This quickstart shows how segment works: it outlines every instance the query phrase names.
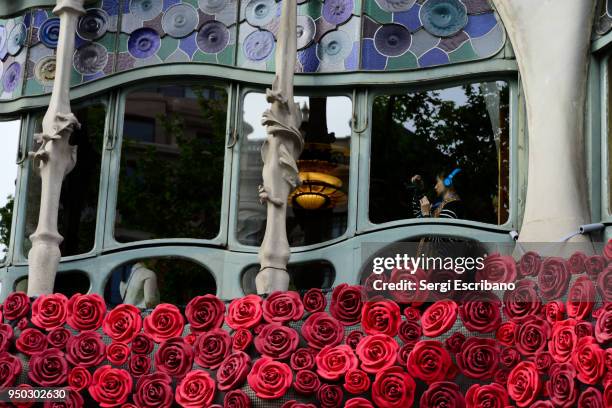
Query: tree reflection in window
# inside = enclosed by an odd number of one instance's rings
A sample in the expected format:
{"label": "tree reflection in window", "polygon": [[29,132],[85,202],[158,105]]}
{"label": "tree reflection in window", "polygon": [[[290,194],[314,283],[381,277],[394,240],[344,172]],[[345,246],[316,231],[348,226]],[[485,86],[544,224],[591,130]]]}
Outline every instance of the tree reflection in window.
{"label": "tree reflection in window", "polygon": [[118,241],[123,242],[162,238],[187,238],[212,239],[219,234],[222,193],[227,107],[227,95],[224,89],[216,87],[163,85],[145,87],[132,92],[126,98],[120,175],[115,223],[115,237]]}
{"label": "tree reflection in window", "polygon": [[502,224],[507,221],[509,209],[509,91],[507,82],[498,81],[463,85],[445,89],[379,96],[374,99],[371,144],[369,217],[373,223],[381,223],[413,217],[413,196],[416,190],[409,180],[414,174],[423,175],[426,189],[420,195],[426,194],[432,203],[437,199],[433,189],[436,175],[445,169],[460,168],[463,181],[460,195],[465,211],[464,218],[493,224]]}

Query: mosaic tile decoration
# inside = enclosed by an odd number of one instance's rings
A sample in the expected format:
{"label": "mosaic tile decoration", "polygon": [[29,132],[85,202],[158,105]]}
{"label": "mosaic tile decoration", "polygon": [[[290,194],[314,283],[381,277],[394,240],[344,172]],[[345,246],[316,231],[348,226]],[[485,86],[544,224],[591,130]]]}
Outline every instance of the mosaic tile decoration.
{"label": "mosaic tile decoration", "polygon": [[612,0],[601,0],[598,7],[599,13],[596,19],[595,28],[595,35],[602,36],[607,33],[612,29]]}
{"label": "mosaic tile decoration", "polygon": [[[361,22],[361,0],[298,0],[298,51],[296,71],[305,73],[320,72],[334,72],[353,71],[358,69],[359,53],[359,38]],[[274,0],[243,0],[241,4],[239,37],[238,66],[252,69],[274,71],[274,66],[276,39],[280,21],[281,3]]]}
{"label": "mosaic tile decoration", "polygon": [[31,23],[30,13],[9,19],[0,19],[0,100],[14,99],[22,95],[23,83],[27,50],[26,45]]}
{"label": "mosaic tile decoration", "polygon": [[362,34],[361,69],[366,70],[379,70],[416,69],[488,58],[498,53],[504,45],[506,37],[504,28],[495,12],[487,0],[372,0],[365,3]]}

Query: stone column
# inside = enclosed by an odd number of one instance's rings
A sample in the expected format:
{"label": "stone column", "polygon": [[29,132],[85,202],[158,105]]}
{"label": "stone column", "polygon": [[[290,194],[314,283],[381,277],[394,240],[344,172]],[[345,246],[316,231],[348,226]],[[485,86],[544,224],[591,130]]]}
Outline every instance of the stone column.
{"label": "stone column", "polygon": [[299,107],[294,101],[293,84],[297,50],[297,7],[296,0],[283,0],[282,11],[276,46],[276,75],[271,89],[266,90],[267,100],[272,105],[263,115],[262,124],[266,126],[267,138],[262,147],[263,171],[263,185],[259,187],[259,200],[267,205],[267,218],[265,235],[259,251],[260,270],[256,278],[257,291],[261,294],[279,290],[287,290],[289,283],[287,268],[290,252],[286,230],[286,215],[288,194],[300,183],[298,172],[297,160],[303,148],[304,141],[299,129],[302,117]]}
{"label": "stone column", "polygon": [[596,0],[493,0],[504,24],[515,52],[519,67],[526,101],[529,136],[529,153],[528,182],[525,213],[519,240],[525,242],[555,242],[577,230],[579,225],[590,222],[587,195],[587,184],[584,145],[584,117],[588,59]]}
{"label": "stone column", "polygon": [[80,15],[84,14],[84,0],[58,0],[54,12],[60,19],[60,29],[56,59],[56,72],[50,102],[42,123],[42,133],[35,135],[36,141],[40,143],[40,148],[30,155],[39,162],[41,181],[41,199],[37,229],[30,237],[32,244],[29,256],[28,296],[36,296],[52,292],[56,273],[61,255],[59,245],[63,239],[57,228],[59,202],[63,178],[74,168],[76,161],[76,146],[69,145],[69,139],[74,129],[81,126],[71,111],[69,93],[72,64],[75,42],[76,27]]}

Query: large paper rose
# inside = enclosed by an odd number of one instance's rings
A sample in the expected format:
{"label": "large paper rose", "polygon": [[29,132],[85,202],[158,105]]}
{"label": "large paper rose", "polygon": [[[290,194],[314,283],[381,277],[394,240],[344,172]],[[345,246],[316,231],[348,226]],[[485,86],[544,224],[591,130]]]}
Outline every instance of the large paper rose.
{"label": "large paper rose", "polygon": [[567,313],[570,318],[574,318],[580,320],[582,320],[589,316],[593,308],[596,294],[595,287],[591,280],[585,276],[580,276],[572,285],[569,292],[567,302]]}
{"label": "large paper rose", "polygon": [[576,330],[575,332],[576,322],[574,319],[567,319],[567,320],[554,323],[552,330],[551,338],[548,345],[548,348],[553,358],[556,362],[565,362],[569,360],[574,349],[577,339]]}
{"label": "large paper rose", "polygon": [[484,267],[476,272],[475,279],[477,282],[482,281],[488,281],[491,283],[508,283],[513,282],[517,279],[516,263],[514,259],[510,256],[498,254],[492,254],[485,258],[484,263]]}
{"label": "large paper rose", "polygon": [[552,301],[547,303],[543,306],[544,310],[544,315],[546,319],[549,323],[553,323],[557,321],[560,321],[564,319],[566,309],[564,303],[560,301]]}
{"label": "large paper rose", "polygon": [[[348,333],[345,338],[345,343],[354,349],[356,348],[358,344],[365,335],[366,334],[359,330],[355,330]],[[403,334],[399,333],[400,337]],[[401,330],[401,326],[400,324],[400,328]]]}
{"label": "large paper rose", "polygon": [[130,342],[138,334],[142,327],[142,320],[139,309],[132,305],[126,304],[121,304],[114,308],[107,314],[103,323],[103,329],[104,333],[114,340],[120,342]]}
{"label": "large paper rose", "polygon": [[224,397],[223,408],[251,408],[251,402],[247,394],[243,391],[238,389],[239,390],[233,390],[228,392]]}
{"label": "large paper rose", "polygon": [[488,379],[492,377],[496,370],[499,359],[499,355],[500,351],[495,340],[482,338],[473,337],[467,339],[463,345],[460,352],[456,356],[457,364],[464,375],[470,378],[479,379]]}
{"label": "large paper rose", "polygon": [[321,386],[321,382],[317,374],[309,370],[301,370],[296,373],[295,380],[293,386],[296,392],[303,395],[311,395],[316,393]]}
{"label": "large paper rose", "polygon": [[248,329],[257,325],[261,320],[263,314],[262,305],[262,299],[256,295],[246,295],[248,296],[232,300],[228,308],[227,314],[225,318],[226,322],[231,328],[236,330],[241,328]]}
{"label": "large paper rose", "polygon": [[454,324],[457,317],[458,307],[455,301],[449,300],[440,300],[427,308],[423,314],[421,319],[421,323],[424,335],[430,337],[437,337],[447,332]]}
{"label": "large paper rose", "polygon": [[382,370],[377,373],[372,387],[372,400],[379,408],[402,408],[412,406],[414,400],[416,385],[412,377],[400,367],[389,367]]}
{"label": "large paper rose", "polygon": [[344,408],[374,408],[371,402],[366,399],[362,398],[353,398],[346,401],[345,404]]}
{"label": "large paper rose", "polygon": [[585,263],[588,258],[586,254],[580,251],[573,253],[568,260],[568,263],[571,274],[580,274],[585,272]]}
{"label": "large paper rose", "polygon": [[67,306],[68,300],[64,294],[49,294],[47,295],[41,295],[32,303],[32,316],[31,320],[33,324],[41,328],[48,330],[61,326],[65,323],[67,315]]}
{"label": "large paper rose", "polygon": [[285,364],[271,359],[267,357],[263,357],[256,361],[247,377],[248,384],[255,393],[257,397],[264,399],[274,399],[282,397],[290,387],[292,382],[292,376],[291,369]]}
{"label": "large paper rose", "polygon": [[[32,328],[28,328],[21,332],[21,334],[15,342],[15,346],[17,350],[26,355],[30,356],[46,349],[47,347],[47,338],[42,332],[37,329]],[[5,343],[7,347],[3,347],[3,351],[6,351],[8,348],[8,341]],[[12,336],[12,329],[10,329],[11,334]]]}
{"label": "large paper rose", "polygon": [[390,291],[391,297],[397,302],[403,304],[409,304],[415,307],[421,306],[429,298],[429,291],[420,287],[420,282],[427,280],[427,273],[421,269],[413,271],[401,269],[393,269],[390,278],[390,282],[396,283],[405,282],[413,282],[414,290],[394,290]]}
{"label": "large paper rose", "polygon": [[579,338],[587,336],[594,336],[594,327],[592,323],[585,321],[580,321],[576,323],[576,325],[575,329],[577,337]]}
{"label": "large paper rose", "polygon": [[249,329],[238,329],[233,333],[232,340],[232,348],[237,351],[245,351],[251,344],[253,340],[253,336]]}
{"label": "large paper rose", "polygon": [[419,341],[409,355],[407,365],[407,370],[415,377],[420,379],[430,384],[434,382],[448,380],[452,374],[453,366],[450,355],[443,347],[439,341],[431,340]]}
{"label": "large paper rose", "polygon": [[578,408],[604,408],[604,405],[602,393],[596,388],[590,387],[583,391],[580,395],[578,402]]}
{"label": "large paper rose", "polygon": [[83,332],[78,335],[71,337],[68,341],[66,347],[66,358],[72,365],[80,365],[87,368],[97,366],[103,361],[106,356],[106,346],[102,340],[101,336],[96,332]]}
{"label": "large paper rose", "polygon": [[281,324],[301,319],[304,313],[304,307],[298,293],[293,291],[281,292],[282,291],[277,291],[270,294],[263,302],[262,308],[263,310],[263,319],[269,323],[277,323]]}
{"label": "large paper rose", "polygon": [[95,401],[103,408],[112,407],[125,403],[128,397],[131,393],[133,384],[131,376],[125,370],[114,368],[108,365],[106,365],[99,368],[94,372],[91,385],[88,388],[90,394]]}
{"label": "large paper rose", "polygon": [[155,354],[155,368],[160,371],[174,377],[181,378],[188,372],[190,371],[194,360],[194,352],[193,347],[186,342],[182,337],[176,337],[175,338],[171,338],[162,343],[160,347]]}
{"label": "large paper rose", "polygon": [[466,393],[465,398],[466,404],[466,408],[500,408],[507,407],[509,404],[508,393],[504,387],[496,383],[492,383],[488,385],[481,385],[475,384],[470,387]]}
{"label": "large paper rose", "polygon": [[396,356],[399,346],[393,338],[387,335],[381,334],[371,336],[367,336],[362,339],[357,346],[356,353],[361,363],[362,370],[370,374],[374,374],[381,370],[394,364]]}
{"label": "large paper rose", "polygon": [[601,379],[605,372],[605,351],[598,345],[593,337],[583,337],[578,339],[574,351],[571,355],[571,361],[577,372],[577,376],[578,380],[585,384],[592,385],[596,384]]}
{"label": "large paper rose", "polygon": [[174,394],[172,388],[172,378],[163,372],[157,372],[155,373],[145,375],[139,378],[136,385],[136,391],[133,395],[133,399],[137,406],[149,408],[150,407],[168,408],[172,405]]}
{"label": "large paper rose", "polygon": [[154,343],[152,339],[147,335],[143,333],[139,333],[133,338],[131,345],[131,351],[136,354],[148,354],[152,352],[154,347]]}
{"label": "large paper rose", "polygon": [[547,300],[551,300],[560,299],[566,292],[571,278],[568,265],[565,259],[557,257],[552,257],[544,260],[538,278],[538,284],[540,292],[543,298]]}
{"label": "large paper rose", "polygon": [[245,382],[247,375],[251,368],[251,359],[246,353],[238,351],[225,358],[218,369],[216,376],[217,383],[219,390],[224,391],[230,390],[234,388],[238,388]]}
{"label": "large paper rose", "polygon": [[319,376],[328,380],[336,380],[340,378],[348,371],[357,368],[359,363],[351,347],[347,345],[339,345],[333,347],[327,346],[320,350],[315,359]]}
{"label": "large paper rose", "polygon": [[401,320],[401,316],[399,307],[395,302],[388,300],[380,300],[376,301],[368,301],[363,305],[361,323],[363,329],[366,334],[386,334],[392,336],[396,336]]}
{"label": "large paper rose", "polygon": [[49,331],[47,335],[47,341],[50,346],[60,349],[64,349],[68,341],[72,336],[69,330],[63,327],[58,327]]}
{"label": "large paper rose", "polygon": [[601,312],[598,317],[596,322],[594,334],[598,342],[602,344],[612,340],[612,308],[608,308],[608,309]]}
{"label": "large paper rose", "polygon": [[430,385],[428,389],[422,394],[420,401],[420,408],[437,408],[441,407],[450,408],[464,408],[466,403],[464,398],[458,385],[454,383],[442,381],[440,382],[436,382]]}
{"label": "large paper rose", "polygon": [[331,315],[343,324],[348,326],[357,324],[361,321],[362,298],[362,286],[352,286],[345,283],[342,283],[335,288],[332,294],[332,298],[330,306],[330,311]]}
{"label": "large paper rose", "polygon": [[607,260],[603,256],[599,255],[593,255],[588,257],[585,261],[585,270],[587,274],[590,278],[594,279],[605,269],[607,264]]}
{"label": "large paper rose", "polygon": [[504,293],[503,301],[504,305],[504,312],[510,320],[518,322],[539,312],[541,307],[542,303],[537,291],[535,282],[531,280],[521,280],[515,284],[515,289],[511,291],[509,290]]}
{"label": "large paper rose", "polygon": [[518,329],[516,333],[516,347],[519,352],[526,356],[531,356],[540,351],[545,350],[548,339],[551,337],[551,328],[549,323],[545,320],[534,317],[518,325]]}
{"label": "large paper rose", "polygon": [[192,299],[187,305],[185,311],[185,315],[192,331],[198,333],[221,327],[224,319],[225,309],[225,305],[220,299],[210,293],[202,296],[198,296]]}
{"label": "large paper rose", "polygon": [[78,392],[88,387],[91,383],[92,377],[89,371],[85,368],[81,366],[76,366],[70,370],[68,377],[68,385]]}
{"label": "large paper rose", "polygon": [[462,300],[459,310],[459,314],[467,330],[483,333],[495,332],[501,323],[501,301],[493,292],[469,292]]}
{"label": "large paper rose", "polygon": [[542,386],[542,382],[534,363],[529,361],[523,361],[513,368],[508,378],[507,387],[509,396],[516,402],[517,406],[521,408],[530,406],[536,399]]}
{"label": "large paper rose", "polygon": [[66,382],[68,375],[68,364],[62,352],[56,349],[49,349],[33,355],[29,362],[28,376],[34,383],[43,387],[56,387],[62,385]]}
{"label": "large paper rose", "polygon": [[258,335],[254,340],[255,348],[262,356],[266,356],[275,359],[283,360],[289,358],[294,351],[296,350],[299,343],[299,337],[297,332],[291,328],[274,324],[266,324]]}
{"label": "large paper rose", "polygon": [[316,352],[312,349],[306,348],[299,348],[291,355],[290,360],[290,365],[293,370],[309,370],[314,368]]}
{"label": "large paper rose", "polygon": [[521,258],[517,266],[517,275],[521,277],[530,276],[537,276],[539,272],[542,262],[540,255],[538,253],[531,251],[527,251]]}
{"label": "large paper rose", "polygon": [[139,377],[149,373],[151,368],[151,359],[147,355],[139,354],[132,354],[128,361],[128,368],[130,373],[135,377]]}
{"label": "large paper rose", "polygon": [[549,373],[549,379],[545,385],[549,397],[556,407],[567,408],[574,406],[578,395],[578,389],[576,383],[576,370],[570,363],[556,363],[551,366]]}
{"label": "large paper rose", "polygon": [[370,388],[371,382],[368,376],[364,371],[357,369],[351,369],[344,374],[344,383],[343,385],[346,391],[352,394],[361,394],[367,392]]}
{"label": "large paper rose", "polygon": [[602,299],[606,302],[612,302],[612,264],[606,268],[597,276],[596,281],[598,290],[601,295]]}
{"label": "large paper rose", "polygon": [[96,330],[102,326],[106,312],[106,305],[103,298],[97,294],[92,294],[82,295],[78,293],[72,296],[68,302],[67,307],[67,316],[66,323],[76,330],[84,331],[87,330]]}
{"label": "large paper rose", "polygon": [[496,338],[502,345],[511,346],[515,345],[515,339],[518,327],[519,326],[511,321],[509,321],[500,325],[496,332]]}
{"label": "large paper rose", "polygon": [[322,384],[318,390],[316,396],[320,404],[321,408],[340,408],[343,398],[343,392],[340,386],[336,385],[326,384]]}
{"label": "large paper rose", "polygon": [[422,335],[422,329],[420,325],[416,322],[412,321],[402,321],[398,334],[400,338],[404,343],[417,341]]}
{"label": "large paper rose", "polygon": [[344,330],[339,321],[324,312],[316,312],[309,316],[303,324],[301,331],[304,338],[310,347],[319,350],[327,345],[334,346],[341,343],[344,335]]}
{"label": "large paper rose", "polygon": [[181,335],[183,331],[185,322],[180,310],[174,305],[164,303],[157,305],[150,315],[145,317],[143,325],[145,333],[149,335],[155,342],[160,343],[173,337],[176,337]]}
{"label": "large paper rose", "polygon": [[327,305],[327,301],[325,296],[322,291],[318,288],[310,288],[304,295],[302,301],[305,310],[311,313],[324,311]]}
{"label": "large paper rose", "polygon": [[11,292],[7,297],[3,304],[3,312],[5,320],[17,320],[22,318],[26,316],[30,309],[30,302],[28,296],[23,292]]}
{"label": "large paper rose", "polygon": [[124,343],[114,342],[109,345],[106,349],[107,358],[112,365],[120,365],[124,364],[128,360],[130,353],[130,349],[128,345]]}
{"label": "large paper rose", "polygon": [[217,369],[221,364],[223,360],[231,351],[231,339],[228,333],[222,329],[213,329],[213,330],[200,334],[194,346],[195,356],[195,360],[197,364],[204,368]]}
{"label": "large paper rose", "polygon": [[15,381],[21,373],[22,369],[22,365],[20,360],[7,352],[0,352],[0,389],[5,389],[14,385]]}

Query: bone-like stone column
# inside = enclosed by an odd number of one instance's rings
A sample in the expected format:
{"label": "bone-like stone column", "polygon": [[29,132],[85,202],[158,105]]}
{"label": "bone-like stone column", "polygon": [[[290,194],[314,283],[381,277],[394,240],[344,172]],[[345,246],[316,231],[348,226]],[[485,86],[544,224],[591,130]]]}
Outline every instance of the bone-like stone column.
{"label": "bone-like stone column", "polygon": [[264,164],[262,173],[263,185],[259,187],[259,199],[267,205],[267,218],[265,235],[259,251],[260,270],[256,278],[256,287],[259,294],[268,293],[277,290],[288,290],[289,276],[287,272],[287,264],[290,257],[290,251],[286,230],[286,215],[288,194],[300,183],[296,161],[303,148],[303,138],[299,130],[302,116],[299,107],[294,101],[293,86],[297,47],[297,7],[296,0],[283,0],[282,11],[276,51],[276,75],[271,89],[266,90],[267,100],[272,106],[263,113],[262,124],[266,126],[267,136],[261,151]]}
{"label": "bone-like stone column", "polygon": [[577,229],[579,225],[589,222],[589,213],[587,201],[587,185],[583,135],[588,56],[596,0],[493,0],[512,43],[519,66],[526,101],[529,136],[529,153],[528,182],[525,213],[519,240],[525,242],[549,242],[558,241]]}
{"label": "bone-like stone column", "polygon": [[59,246],[63,239],[57,228],[59,202],[63,179],[76,165],[76,147],[69,144],[70,135],[80,125],[71,111],[69,93],[72,62],[75,45],[75,35],[78,19],[85,11],[83,7],[84,0],[58,0],[54,13],[60,17],[60,30],[57,49],[55,78],[50,102],[42,123],[42,133],[35,135],[36,141],[40,143],[40,149],[30,155],[39,162],[41,181],[41,198],[37,230],[29,237],[33,244],[29,254],[28,296],[36,296],[52,292],[58,265],[61,256]]}

